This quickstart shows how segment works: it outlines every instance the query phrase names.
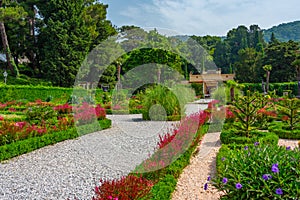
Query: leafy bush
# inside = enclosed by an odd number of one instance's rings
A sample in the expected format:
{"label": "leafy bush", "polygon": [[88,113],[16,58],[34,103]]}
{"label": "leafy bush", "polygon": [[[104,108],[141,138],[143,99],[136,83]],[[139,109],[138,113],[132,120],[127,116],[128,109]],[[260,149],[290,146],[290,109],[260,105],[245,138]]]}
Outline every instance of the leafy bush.
{"label": "leafy bush", "polygon": [[222,145],[217,157],[217,169],[218,173],[217,178],[213,180],[213,184],[217,189],[226,193],[221,199],[296,199],[300,197],[299,183],[300,171],[300,153],[298,148],[292,150],[287,147],[279,147],[275,145],[264,145],[257,143],[253,145],[246,146],[242,148],[229,149],[226,145]]}

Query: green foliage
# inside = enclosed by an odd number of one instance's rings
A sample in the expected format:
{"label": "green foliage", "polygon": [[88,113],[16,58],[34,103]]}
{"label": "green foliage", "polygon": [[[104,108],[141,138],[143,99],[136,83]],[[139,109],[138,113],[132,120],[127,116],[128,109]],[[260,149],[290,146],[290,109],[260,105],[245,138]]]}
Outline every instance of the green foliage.
{"label": "green foliage", "polygon": [[154,200],[167,200],[171,199],[171,195],[172,193],[175,189],[177,182],[177,181],[174,177],[174,176],[167,174],[166,176],[162,178],[159,182],[152,187],[151,191],[152,195],[153,195],[151,199]]}
{"label": "green foliage", "polygon": [[300,126],[298,123],[296,126],[294,130],[290,130],[290,126],[281,122],[273,122],[275,123],[271,123],[271,124],[268,128],[269,131],[275,133],[279,138],[288,139],[300,139]]}
{"label": "green foliage", "polygon": [[257,52],[255,48],[246,48],[238,51],[238,58],[237,62],[234,63],[235,73],[235,79],[242,83],[261,82],[263,71],[261,68],[262,62],[262,54],[261,52]]}
{"label": "green foliage", "polygon": [[272,35],[272,32],[278,40],[282,42],[287,42],[290,40],[296,41],[300,41],[299,33],[300,29],[300,21],[293,21],[295,22],[284,23],[266,30],[264,30],[264,37],[265,41],[269,42]]}
{"label": "green foliage", "polygon": [[[293,96],[296,96],[298,91],[298,84],[295,82],[287,82],[285,83],[270,83],[270,91],[274,91],[275,89],[275,94],[282,97],[284,89],[285,90],[291,90]],[[254,92],[256,91],[262,93],[262,84],[260,83],[243,83],[244,86],[243,91],[246,95],[247,90],[251,90],[249,91]]]}
{"label": "green foliage", "polygon": [[233,144],[231,143],[240,144],[251,144],[257,141],[264,144],[271,144],[276,145],[278,142],[279,138],[275,133],[271,132],[265,132],[254,130],[250,132],[250,137],[246,137],[242,135],[238,135],[239,131],[234,129],[229,129],[227,130],[222,130],[220,137],[222,144]]}
{"label": "green foliage", "polygon": [[290,42],[274,43],[270,44],[265,50],[264,52],[263,65],[271,65],[272,67],[272,74],[270,77],[270,82],[289,82],[294,81],[296,80],[297,70],[292,64],[296,58],[296,54],[298,49],[299,49],[299,43],[297,43],[293,41],[288,41]]}
{"label": "green foliage", "polygon": [[278,105],[279,113],[287,117],[287,119],[286,121],[288,125],[288,129],[290,130],[294,130],[297,126],[298,129],[300,125],[300,113],[299,115],[300,109],[299,111],[300,105],[300,100],[296,98],[291,99],[285,98],[284,99],[278,102]]}
{"label": "green foliage", "polygon": [[29,107],[25,114],[26,118],[26,121],[33,123],[34,122],[40,123],[41,122],[44,120],[45,121],[53,119],[57,117],[57,113],[52,107],[46,106],[32,106],[34,107]]}
{"label": "green foliage", "polygon": [[[144,110],[143,115],[143,119],[144,119],[148,120],[152,118],[149,117],[155,117],[151,120],[158,120],[160,119],[165,120],[165,117],[170,116],[181,116],[182,110],[181,106],[177,97],[171,90],[163,86],[158,85],[153,88],[146,89],[145,94],[145,96],[143,102]],[[150,115],[149,111],[153,112],[151,116]],[[150,109],[153,108],[152,110]]]}
{"label": "green foliage", "polygon": [[76,138],[78,135],[75,128],[71,128],[71,129],[64,131],[59,132],[55,132],[51,134],[46,134],[40,137],[32,137],[28,139],[15,142],[6,145],[0,146],[0,160],[2,161],[23,154],[27,153],[39,148],[69,139]]}
{"label": "green foliage", "polygon": [[255,127],[253,126],[257,120],[257,112],[267,104],[267,99],[258,93],[250,94],[250,91],[247,91],[247,94],[236,99],[232,103],[233,106],[232,111],[236,117],[239,123],[234,123],[234,125],[240,130],[238,131],[244,132],[245,136],[249,137],[250,135],[250,131],[254,129]]}
{"label": "green foliage", "polygon": [[[63,104],[67,102],[72,99],[71,96],[74,92],[81,97],[82,97],[86,96],[87,100],[89,100],[91,93],[88,91],[84,89],[78,88],[74,90],[73,88],[52,87],[44,86],[14,85],[0,85],[0,102],[5,102],[15,100],[24,100],[32,102],[38,99],[45,101],[51,97],[52,97],[52,102],[59,104]],[[97,89],[95,93],[101,95],[98,98],[96,94],[95,96],[96,102],[101,101],[100,97],[101,98],[102,90]],[[109,94],[104,94],[109,96],[106,98],[106,101],[110,101]],[[78,99],[78,102],[85,100],[83,99]]]}
{"label": "green foliage", "polygon": [[[217,156],[217,169],[218,173],[217,178],[213,180],[215,187],[221,191],[225,191],[225,195],[221,199],[297,199],[300,195],[299,191],[300,163],[299,164],[300,154],[299,149],[290,150],[283,147],[279,147],[276,145],[264,145],[256,143],[255,145],[249,145],[246,147],[241,147],[237,146],[232,149],[225,145],[222,146]],[[279,188],[283,191],[283,195],[276,194],[276,192]],[[239,183],[243,186],[239,189],[235,188],[237,183]]]}
{"label": "green foliage", "polygon": [[202,99],[204,97],[203,92],[203,84],[199,83],[192,83],[191,86],[195,91],[196,96],[200,96]]}

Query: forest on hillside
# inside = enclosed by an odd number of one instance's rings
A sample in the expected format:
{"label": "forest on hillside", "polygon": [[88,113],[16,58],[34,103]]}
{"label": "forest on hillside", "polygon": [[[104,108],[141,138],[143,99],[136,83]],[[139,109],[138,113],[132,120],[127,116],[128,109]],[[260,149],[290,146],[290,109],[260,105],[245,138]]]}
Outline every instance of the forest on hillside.
{"label": "forest on hillside", "polygon": [[[217,67],[222,69],[222,73],[235,73],[237,82],[260,82],[265,79],[266,69],[271,72],[270,82],[284,82],[295,81],[297,77],[297,71],[300,67],[299,42],[293,41],[281,42],[275,34],[271,34],[269,43],[265,41],[264,32],[258,25],[252,25],[248,28],[242,25],[229,30],[225,38],[213,36],[192,36],[188,39],[195,41],[203,47],[207,53],[196,63],[189,63],[184,57],[169,50],[169,46],[176,38],[159,34],[157,30],[146,31],[140,28],[132,26],[116,27],[107,19],[107,6],[94,0],[73,0],[69,1],[57,0],[27,0],[23,1],[0,1],[0,27],[1,39],[0,50],[7,58],[0,63],[0,70],[9,70],[9,76],[19,77],[21,75],[44,80],[51,82],[55,86],[72,87],[79,69],[87,55],[100,44],[108,38],[123,32],[135,29],[135,35],[126,34],[126,37],[135,41],[146,48],[126,52],[119,58],[111,62],[100,78],[99,84],[108,84],[113,88],[117,80],[118,69],[122,76],[133,67],[148,63],[155,63],[168,65],[182,74],[188,79],[189,73],[197,73],[206,67],[206,61],[214,61]],[[178,50],[182,52],[184,48],[182,41],[177,38]],[[95,73],[91,70],[83,79],[88,81]],[[101,66],[96,66],[94,70],[101,70]]]}
{"label": "forest on hillside", "polygon": [[292,22],[280,24],[264,31],[264,37],[265,41],[269,42],[272,34],[273,33],[279,41],[284,42],[286,42],[290,40],[297,41],[299,42],[300,40],[300,21],[295,21],[293,22]]}

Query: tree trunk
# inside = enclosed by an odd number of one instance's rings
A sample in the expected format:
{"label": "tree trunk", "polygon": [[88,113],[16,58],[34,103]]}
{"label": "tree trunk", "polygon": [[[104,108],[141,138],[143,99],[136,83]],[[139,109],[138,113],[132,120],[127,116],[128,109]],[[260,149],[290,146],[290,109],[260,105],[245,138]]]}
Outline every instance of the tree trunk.
{"label": "tree trunk", "polygon": [[266,86],[266,93],[268,93],[269,89],[269,83],[270,71],[267,71],[267,75]]}
{"label": "tree trunk", "polygon": [[2,40],[3,48],[3,49],[6,55],[7,64],[11,72],[14,73],[14,69],[12,63],[13,61],[11,56],[8,42],[6,33],[5,26],[3,22],[0,22],[0,32]]}
{"label": "tree trunk", "polygon": [[234,100],[234,87],[232,87],[234,86],[230,87],[230,92],[231,102],[235,101]]}

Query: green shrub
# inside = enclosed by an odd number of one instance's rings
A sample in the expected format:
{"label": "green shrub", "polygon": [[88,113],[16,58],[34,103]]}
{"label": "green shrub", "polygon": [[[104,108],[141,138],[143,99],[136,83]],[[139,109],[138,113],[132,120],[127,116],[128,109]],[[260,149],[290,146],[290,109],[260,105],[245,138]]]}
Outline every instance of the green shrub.
{"label": "green shrub", "polygon": [[279,138],[286,139],[300,139],[300,125],[298,125],[296,129],[292,130],[289,129],[289,125],[285,124],[282,122],[273,122],[268,128],[268,129],[270,132],[274,132]]}
{"label": "green shrub", "polygon": [[56,118],[57,117],[57,113],[52,107],[48,106],[32,106],[34,107],[29,107],[25,114],[26,118],[26,121],[31,122],[41,122],[42,120],[46,121],[50,119]]}
{"label": "green shrub", "polygon": [[222,146],[217,156],[217,178],[213,180],[214,185],[217,189],[226,193],[221,199],[296,199],[300,197],[299,183],[300,171],[300,154],[299,149],[291,150],[285,147],[279,147],[276,145],[264,145],[256,143],[254,146],[253,144],[243,147],[236,147],[233,149],[225,145]]}
{"label": "green shrub", "polygon": [[223,145],[224,144],[230,144],[234,143],[239,144],[250,144],[256,142],[254,141],[258,141],[264,144],[278,144],[279,137],[274,133],[272,132],[265,132],[256,130],[252,130],[250,133],[250,137],[243,136],[238,134],[239,132],[238,130],[234,129],[229,129],[227,130],[222,130],[221,134],[220,135],[220,139]]}
{"label": "green shrub", "polygon": [[177,183],[177,181],[174,177],[174,176],[168,174],[163,178],[158,182],[158,183],[153,186],[151,190],[152,196],[152,198],[150,199],[157,200],[167,200],[171,199],[172,192],[174,191]]}

